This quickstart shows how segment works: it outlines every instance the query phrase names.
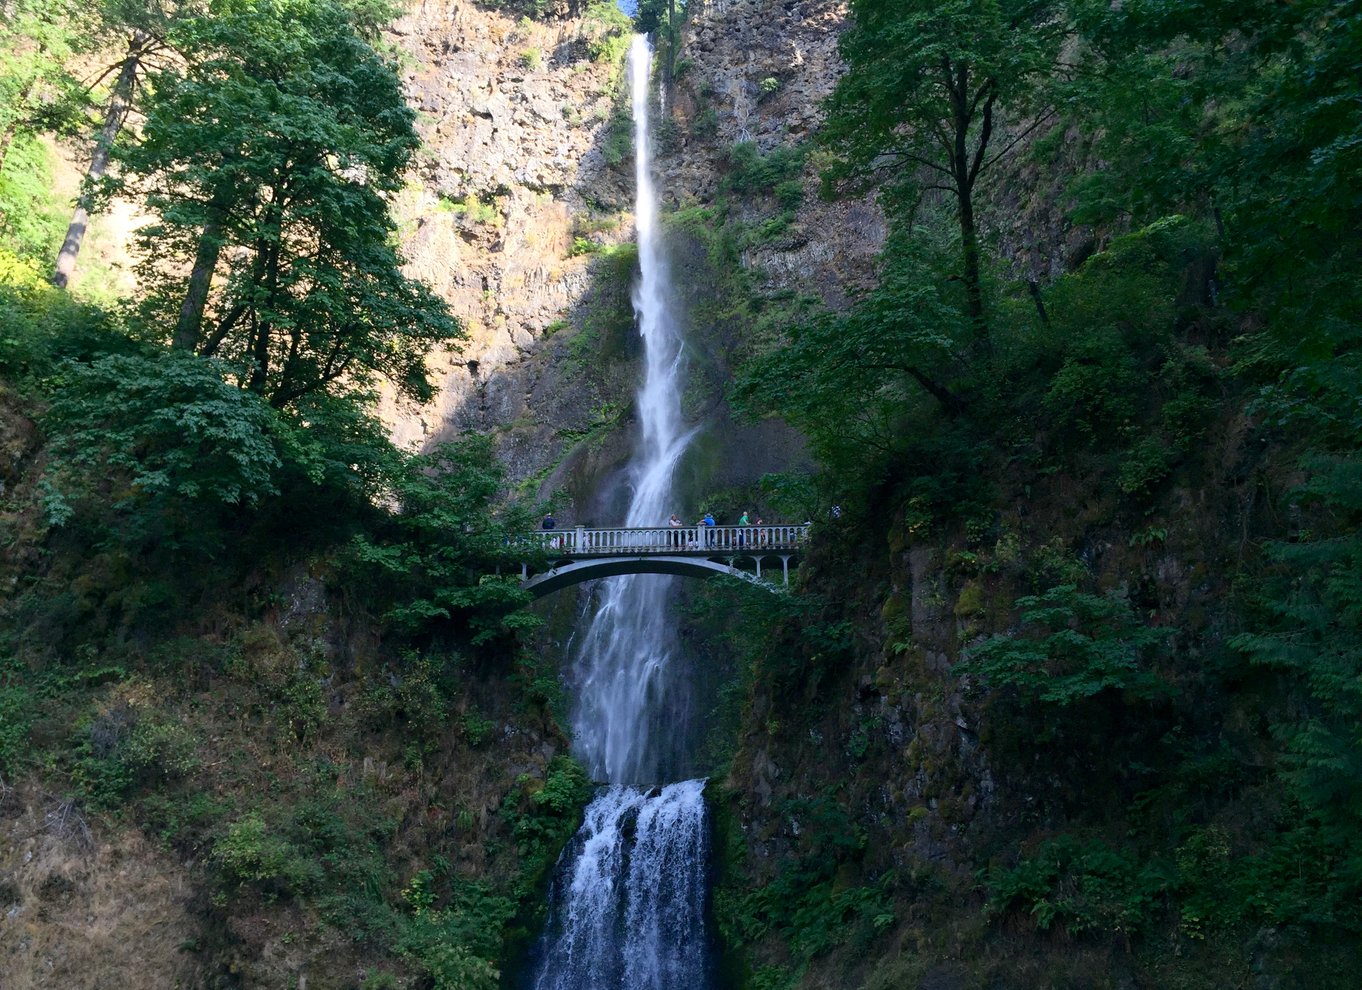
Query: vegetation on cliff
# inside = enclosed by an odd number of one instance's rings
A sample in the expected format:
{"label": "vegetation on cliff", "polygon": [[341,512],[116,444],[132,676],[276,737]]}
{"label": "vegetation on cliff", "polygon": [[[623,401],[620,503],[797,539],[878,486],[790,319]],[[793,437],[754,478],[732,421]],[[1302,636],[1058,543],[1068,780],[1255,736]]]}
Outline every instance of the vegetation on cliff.
{"label": "vegetation on cliff", "polygon": [[[1270,4],[1081,0],[852,0],[842,76],[816,144],[727,149],[718,203],[676,211],[671,229],[703,243],[715,276],[695,320],[743,337],[733,401],[754,416],[779,415],[806,436],[821,474],[777,477],[742,497],[819,519],[799,597],[773,602],[715,586],[697,595],[696,653],[713,648],[715,732],[704,754],[723,783],[715,912],[735,986],[1351,986],[1362,939],[1362,819],[1358,303],[1362,15],[1355,0]],[[28,821],[77,850],[87,829],[140,831],[197,884],[183,951],[217,984],[491,987],[532,930],[545,872],[573,828],[588,786],[556,728],[556,673],[523,651],[511,536],[526,524],[482,439],[415,456],[391,446],[370,409],[380,388],[427,399],[429,350],[459,344],[462,330],[432,293],[404,275],[388,207],[417,145],[393,63],[372,40],[386,4],[324,0],[84,5],[14,1],[0,27],[0,729],[0,821]],[[878,190],[891,227],[875,285],[835,311],[801,295],[759,296],[742,256],[789,233],[814,168],[831,194]],[[79,135],[96,159],[105,133],[113,177],[86,185],[83,203],[118,193],[144,208],[142,293],[128,300],[107,284],[60,292],[49,278],[68,218],[51,197],[49,135]],[[1059,271],[1026,269],[990,239],[1004,211],[1059,189],[1073,238]],[[49,878],[0,875],[0,909],[49,909]],[[628,33],[609,3],[594,5],[590,56],[616,60]],[[667,32],[667,71],[682,79],[676,6],[649,1],[640,15]],[[570,361],[628,330],[613,311],[575,336]],[[116,53],[90,92],[71,70],[105,50]],[[628,250],[600,260],[621,289]]]}
{"label": "vegetation on cliff", "polygon": [[[729,935],[747,949],[748,985],[912,985],[930,978],[1021,985],[1119,985],[1127,976],[1164,985],[1347,986],[1362,928],[1362,746],[1356,618],[1358,407],[1358,79],[1362,16],[1355,4],[963,3],[857,0],[841,47],[849,70],[834,92],[817,154],[829,191],[878,189],[892,228],[876,285],[845,310],[802,316],[742,369],[733,398],[752,415],[779,414],[807,435],[821,463],[822,504],[843,507],[807,568],[807,588],[828,597],[748,643],[752,695],[729,781],[749,843],[736,843],[720,903]],[[1001,203],[1044,197],[1059,179],[1069,220],[1093,240],[1044,284],[989,246]],[[865,569],[864,547],[889,547],[849,597],[832,594]],[[843,620],[855,630],[850,651],[828,651],[825,630]],[[826,898],[767,897],[760,888],[814,890],[824,883]],[[818,742],[834,732],[845,746],[830,760]]]}
{"label": "vegetation on cliff", "polygon": [[[137,830],[153,838],[202,890],[181,930],[200,979],[226,987],[312,978],[315,985],[392,986],[399,977],[437,987],[489,987],[529,936],[547,869],[574,829],[589,784],[562,752],[555,680],[518,643],[526,597],[513,577],[523,557],[510,538],[528,525],[528,508],[508,502],[490,443],[478,437],[415,455],[394,447],[373,411],[380,387],[419,401],[432,395],[425,362],[434,346],[457,348],[463,332],[442,301],[403,273],[387,198],[403,183],[417,140],[392,60],[370,42],[378,6],[314,0],[225,1],[157,10],[157,24],[115,2],[87,11],[21,6],[24,24],[4,34],[3,87],[24,97],[2,120],[8,153],[0,177],[0,394],[7,459],[0,471],[3,533],[0,678],[0,819],[24,821],[29,809],[77,853],[90,836]],[[140,231],[139,294],[117,299],[112,287],[73,295],[48,281],[63,218],[53,206],[41,138],[71,95],[73,62],[37,25],[72,42],[89,22],[109,34],[155,30],[160,58],[139,66],[136,129],[112,145],[112,179],[86,184],[89,197],[121,195],[154,219]],[[59,972],[79,982],[125,981],[136,945],[106,947],[107,958],[54,945]],[[5,864],[6,910],[27,917],[46,910],[43,885],[76,883],[64,871],[31,878],[18,861]]]}

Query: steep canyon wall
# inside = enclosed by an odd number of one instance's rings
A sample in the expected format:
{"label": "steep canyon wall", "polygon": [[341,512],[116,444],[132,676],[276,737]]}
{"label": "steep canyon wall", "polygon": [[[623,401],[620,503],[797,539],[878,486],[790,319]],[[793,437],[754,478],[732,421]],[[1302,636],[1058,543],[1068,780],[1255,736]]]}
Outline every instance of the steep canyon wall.
{"label": "steep canyon wall", "polygon": [[[638,351],[627,294],[632,277],[629,148],[620,138],[628,111],[620,102],[617,67],[600,53],[608,28],[588,11],[535,20],[465,2],[417,3],[392,29],[411,62],[404,78],[426,143],[421,169],[398,204],[411,271],[433,286],[465,322],[471,336],[461,356],[436,358],[442,388],[434,405],[418,409],[391,404],[384,410],[399,440],[424,445],[468,429],[494,432],[513,480],[545,493],[566,486],[582,515],[610,511],[596,496],[626,451]],[[729,223],[757,224],[770,217],[771,203],[725,192],[722,181],[732,147],[748,140],[764,153],[799,146],[815,126],[819,102],[837,78],[836,42],[843,4],[752,2],[692,5],[677,59],[678,79],[665,95],[667,114],[659,136],[662,198],[673,210],[724,203]],[[799,460],[799,443],[782,426],[734,426],[723,401],[732,352],[741,350],[746,326],[726,325],[705,307],[728,265],[679,229],[672,239],[684,289],[676,305],[690,313],[693,381],[687,411],[715,434],[690,469],[692,492],[754,478]],[[873,204],[819,202],[812,167],[799,176],[807,192],[781,236],[743,247],[736,260],[751,276],[755,294],[810,293],[835,306],[845,304],[847,286],[864,283],[884,234]],[[746,438],[769,455],[737,468],[722,455]]]}

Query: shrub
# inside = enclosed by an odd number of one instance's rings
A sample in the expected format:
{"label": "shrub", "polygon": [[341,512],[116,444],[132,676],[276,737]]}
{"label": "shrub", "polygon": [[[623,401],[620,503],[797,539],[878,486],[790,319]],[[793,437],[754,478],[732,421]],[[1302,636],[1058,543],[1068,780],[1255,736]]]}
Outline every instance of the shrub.
{"label": "shrub", "polygon": [[465,738],[471,747],[479,747],[491,736],[496,727],[496,723],[475,710],[465,713],[461,721],[461,727]]}
{"label": "shrub", "polygon": [[988,880],[990,910],[994,915],[1016,910],[1030,916],[1041,930],[1060,928],[1072,935],[1091,933],[1130,938],[1139,935],[1160,920],[1165,905],[1176,884],[1177,872],[1173,863],[1157,860],[1145,861],[1100,842],[1082,842],[1068,835],[1046,842],[1035,855],[1021,860],[1015,868],[991,870]]}
{"label": "shrub", "polygon": [[508,794],[503,804],[502,815],[510,824],[521,858],[522,894],[532,891],[540,882],[565,845],[580,825],[582,812],[591,795],[591,783],[584,769],[570,757],[558,756],[551,761],[542,784],[525,775],[519,780],[519,790]]}
{"label": "shrub", "polygon": [[280,895],[294,895],[315,889],[323,879],[322,866],[316,859],[303,853],[269,827],[259,813],[252,811],[228,826],[226,834],[214,844],[211,855],[220,872],[224,885],[240,888],[253,886],[269,901]]}
{"label": "shrub", "polygon": [[1170,697],[1174,688],[1147,665],[1151,656],[1165,645],[1171,630],[1152,628],[1138,621],[1127,600],[1113,592],[1101,597],[1078,592],[1073,585],[1055,587],[1041,595],[1020,598],[1022,635],[999,635],[967,651],[965,660],[955,667],[957,673],[975,674],[993,689],[1015,688],[1026,700],[1067,707],[1106,691],[1117,691],[1132,699],[1148,701]]}
{"label": "shrub", "polygon": [[97,353],[130,349],[132,343],[114,333],[106,314],[96,307],[77,303],[70,295],[51,286],[40,263],[17,255],[0,246],[0,373],[11,380],[36,384],[51,375],[61,360],[68,357],[87,358]]}
{"label": "shrub", "polygon": [[778,203],[784,210],[795,210],[802,204],[804,196],[804,186],[802,181],[798,179],[790,179],[776,184],[773,191]]}
{"label": "shrub", "polygon": [[772,193],[778,184],[797,178],[803,169],[805,153],[799,146],[780,146],[763,155],[753,141],[736,143],[729,151],[728,160],[729,171],[724,181],[725,187],[737,193],[750,195]]}
{"label": "shrub", "polygon": [[572,244],[569,250],[569,257],[576,257],[595,253],[601,250],[601,245],[597,242],[589,238],[581,236],[575,236],[573,240]]}
{"label": "shrub", "polygon": [[225,369],[217,362],[174,352],[154,356],[105,356],[86,364],[67,362],[44,423],[52,433],[53,482],[48,501],[49,515],[59,524],[73,512],[68,495],[92,494],[113,479],[113,508],[134,514],[166,509],[171,502],[188,507],[198,503],[255,504],[265,495],[275,494],[274,471],[282,464],[273,438],[276,416],[261,397],[223,381]]}
{"label": "shrub", "polygon": [[698,138],[705,139],[711,138],[717,133],[719,125],[719,118],[717,110],[712,107],[704,107],[691,121],[691,133]]}
{"label": "shrub", "polygon": [[617,107],[610,117],[602,143],[602,154],[607,164],[612,167],[618,166],[633,153],[633,127],[631,119],[625,107]]}
{"label": "shrub", "polygon": [[65,217],[52,191],[52,155],[43,141],[30,134],[20,133],[13,136],[0,171],[0,237],[6,245],[25,255],[37,258],[53,258],[61,242]]}

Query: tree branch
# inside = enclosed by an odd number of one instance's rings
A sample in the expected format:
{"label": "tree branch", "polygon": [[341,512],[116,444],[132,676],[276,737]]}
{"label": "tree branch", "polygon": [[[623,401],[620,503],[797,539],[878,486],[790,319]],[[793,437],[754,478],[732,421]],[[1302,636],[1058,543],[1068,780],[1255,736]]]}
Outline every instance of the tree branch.
{"label": "tree branch", "polygon": [[990,85],[990,94],[984,103],[982,112],[983,120],[982,128],[978,144],[968,174],[968,185],[972,188],[981,169],[993,129],[993,110],[997,96],[997,88]]}
{"label": "tree branch", "polygon": [[246,303],[242,302],[236,304],[220,322],[206,342],[199,348],[198,353],[204,357],[210,357],[214,355],[220,345],[237,322],[247,309]]}
{"label": "tree branch", "polygon": [[984,170],[989,169],[1006,155],[1039,127],[1053,118],[1056,114],[1055,108],[1049,107],[1034,121],[1021,132],[1010,140],[996,155],[985,163]]}

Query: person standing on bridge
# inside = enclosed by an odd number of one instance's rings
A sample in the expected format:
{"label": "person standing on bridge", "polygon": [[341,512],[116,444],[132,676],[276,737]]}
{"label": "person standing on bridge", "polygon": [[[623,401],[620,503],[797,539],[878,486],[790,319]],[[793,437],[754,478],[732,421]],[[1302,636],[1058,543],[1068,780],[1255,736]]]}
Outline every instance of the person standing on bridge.
{"label": "person standing on bridge", "polygon": [[716,523],[712,513],[707,511],[697,525],[705,527],[709,530],[705,533],[705,543],[707,547],[713,547],[714,543],[714,535],[712,528],[716,526]]}
{"label": "person standing on bridge", "polygon": [[683,524],[677,515],[674,512],[670,517],[668,525],[672,531],[670,535],[670,545],[674,548],[680,548],[682,544],[682,534],[679,532]]}
{"label": "person standing on bridge", "polygon": [[747,542],[746,531],[746,527],[750,526],[749,513],[745,510],[741,514],[738,523],[740,529],[737,535],[737,547],[745,547]]}
{"label": "person standing on bridge", "polygon": [[[541,522],[541,529],[547,533],[553,531],[556,527],[556,521],[552,513],[545,513]],[[550,537],[546,539],[546,545],[557,549],[559,544],[556,537]]]}

